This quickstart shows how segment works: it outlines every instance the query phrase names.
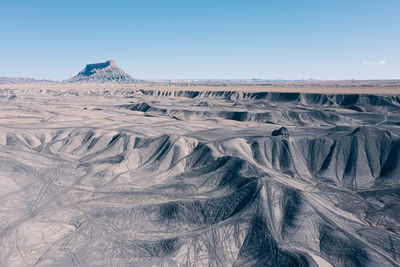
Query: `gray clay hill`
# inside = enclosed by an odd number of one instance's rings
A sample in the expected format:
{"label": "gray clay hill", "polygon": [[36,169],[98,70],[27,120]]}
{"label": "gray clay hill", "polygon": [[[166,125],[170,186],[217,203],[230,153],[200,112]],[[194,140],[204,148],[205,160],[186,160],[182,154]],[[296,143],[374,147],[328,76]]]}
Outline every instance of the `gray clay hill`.
{"label": "gray clay hill", "polygon": [[81,71],[75,76],[70,79],[63,81],[69,83],[94,83],[98,84],[105,83],[135,83],[138,81],[132,77],[117,66],[113,60],[109,60],[109,61],[102,63],[89,64]]}

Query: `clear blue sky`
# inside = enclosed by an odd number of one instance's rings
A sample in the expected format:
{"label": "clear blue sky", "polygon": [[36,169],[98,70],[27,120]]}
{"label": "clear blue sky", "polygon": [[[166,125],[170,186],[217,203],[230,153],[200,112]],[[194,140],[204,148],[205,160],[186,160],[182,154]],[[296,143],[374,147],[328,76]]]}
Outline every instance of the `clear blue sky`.
{"label": "clear blue sky", "polygon": [[129,1],[115,0],[111,1],[89,0],[0,0],[0,76],[12,76],[55,79],[60,80],[73,76],[87,64],[112,59],[122,68],[136,78],[152,79],[181,78],[249,78],[284,79],[363,79],[400,78],[400,0],[270,0],[136,0]]}

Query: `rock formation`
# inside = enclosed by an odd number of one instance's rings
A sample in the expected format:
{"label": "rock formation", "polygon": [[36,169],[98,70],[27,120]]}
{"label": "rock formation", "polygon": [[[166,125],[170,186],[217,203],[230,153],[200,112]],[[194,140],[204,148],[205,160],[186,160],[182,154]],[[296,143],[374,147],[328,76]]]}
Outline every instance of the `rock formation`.
{"label": "rock formation", "polygon": [[103,63],[99,63],[89,64],[80,72],[75,76],[70,79],[63,81],[69,83],[92,83],[96,84],[107,83],[137,83],[138,80],[135,79],[118,67],[112,59],[108,61]]}

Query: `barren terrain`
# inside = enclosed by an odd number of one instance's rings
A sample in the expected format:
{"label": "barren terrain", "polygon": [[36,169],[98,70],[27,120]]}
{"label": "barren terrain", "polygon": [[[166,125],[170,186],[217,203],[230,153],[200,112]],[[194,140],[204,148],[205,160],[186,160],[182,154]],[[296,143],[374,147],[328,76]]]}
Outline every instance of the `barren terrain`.
{"label": "barren terrain", "polygon": [[400,266],[400,88],[387,83],[368,86],[340,84],[318,86],[285,84],[263,85],[170,85],[0,85],[0,249],[0,266],[331,266]]}

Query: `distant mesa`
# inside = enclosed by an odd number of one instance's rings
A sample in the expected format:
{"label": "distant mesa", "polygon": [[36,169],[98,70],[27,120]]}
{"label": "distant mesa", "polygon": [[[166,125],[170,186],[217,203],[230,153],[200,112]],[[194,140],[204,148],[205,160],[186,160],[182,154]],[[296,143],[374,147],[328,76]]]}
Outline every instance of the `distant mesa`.
{"label": "distant mesa", "polygon": [[118,67],[112,59],[103,63],[99,63],[89,64],[81,71],[75,76],[67,80],[64,80],[64,82],[69,83],[91,83],[95,84],[108,83],[138,83],[139,80],[135,79]]}

